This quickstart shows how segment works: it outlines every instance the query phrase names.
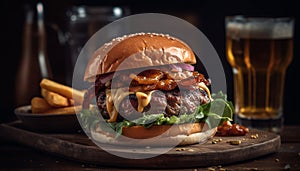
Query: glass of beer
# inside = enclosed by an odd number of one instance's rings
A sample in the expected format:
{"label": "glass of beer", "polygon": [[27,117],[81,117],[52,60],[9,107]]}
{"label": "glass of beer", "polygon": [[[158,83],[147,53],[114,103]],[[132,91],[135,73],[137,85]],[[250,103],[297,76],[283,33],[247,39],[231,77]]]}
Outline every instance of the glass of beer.
{"label": "glass of beer", "polygon": [[241,16],[227,16],[225,20],[226,28],[226,53],[227,59],[233,70],[235,114],[235,122],[251,128],[255,128],[272,132],[280,133],[283,127],[284,120],[283,111],[283,106],[284,86],[286,70],[288,66],[291,62],[293,57],[293,40],[294,18],[283,18],[247,17]]}

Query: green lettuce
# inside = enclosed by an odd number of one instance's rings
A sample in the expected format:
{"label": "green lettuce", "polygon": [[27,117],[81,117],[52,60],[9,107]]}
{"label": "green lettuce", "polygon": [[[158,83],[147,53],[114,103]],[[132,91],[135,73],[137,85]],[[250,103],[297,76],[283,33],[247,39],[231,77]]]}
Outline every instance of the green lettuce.
{"label": "green lettuce", "polygon": [[168,125],[189,123],[202,122],[206,122],[211,129],[221,124],[225,121],[232,121],[232,116],[234,111],[234,107],[232,102],[228,101],[226,95],[221,92],[216,94],[212,94],[212,98],[213,100],[208,103],[200,105],[195,111],[194,113],[190,114],[182,114],[178,116],[174,116],[168,117],[163,114],[148,114],[134,120],[128,121],[130,120],[125,120],[121,122],[109,123],[104,120],[100,115],[99,111],[95,108],[88,110],[86,109],[81,111],[79,119],[81,120],[81,124],[85,131],[88,132],[92,129],[95,129],[96,126],[99,126],[101,130],[108,132],[114,132],[118,135],[122,134],[122,127],[139,126],[144,126],[146,129],[154,125]]}

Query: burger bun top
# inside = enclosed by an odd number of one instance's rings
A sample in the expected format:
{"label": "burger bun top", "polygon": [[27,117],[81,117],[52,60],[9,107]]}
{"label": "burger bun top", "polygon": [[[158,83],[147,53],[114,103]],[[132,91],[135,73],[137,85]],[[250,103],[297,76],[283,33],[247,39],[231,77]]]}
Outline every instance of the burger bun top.
{"label": "burger bun top", "polygon": [[85,72],[84,77],[84,81],[94,82],[97,75],[99,75],[117,71],[118,70],[122,70],[163,65],[180,63],[195,64],[196,62],[196,58],[191,48],[185,43],[177,38],[170,36],[166,34],[148,33],[137,33],[135,34],[125,35],[125,36],[116,38],[105,44],[96,50],[88,62]]}

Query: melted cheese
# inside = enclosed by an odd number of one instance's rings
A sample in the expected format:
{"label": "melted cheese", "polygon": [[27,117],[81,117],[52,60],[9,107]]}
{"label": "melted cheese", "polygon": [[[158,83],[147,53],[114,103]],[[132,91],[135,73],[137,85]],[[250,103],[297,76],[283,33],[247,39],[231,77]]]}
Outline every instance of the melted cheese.
{"label": "melted cheese", "polygon": [[206,86],[204,82],[200,82],[198,85],[198,87],[204,90],[205,92],[206,90],[206,94],[207,93],[209,98],[212,99],[211,96],[210,91],[207,86]]}
{"label": "melted cheese", "polygon": [[108,113],[110,117],[111,118],[107,121],[110,122],[115,122],[117,119],[119,109],[118,109],[121,102],[124,98],[130,94],[134,94],[133,92],[129,92],[128,90],[120,88],[121,89],[116,89],[110,90],[109,88],[106,92],[106,104]]}
{"label": "melted cheese", "polygon": [[152,93],[156,90],[152,90],[154,91],[150,91],[146,93],[140,92],[136,92],[136,96],[138,101],[138,112],[142,112],[144,110],[144,106],[145,108],[150,102]]}
{"label": "melted cheese", "polygon": [[[119,108],[119,106],[123,99],[130,94],[134,94],[134,92],[129,92],[127,89],[127,91],[124,89],[115,89],[111,90],[107,90],[106,93],[106,104],[108,113],[110,118],[108,121],[109,122],[115,122],[117,119]],[[152,93],[156,90],[154,90],[146,93],[142,92],[136,92],[136,96],[138,101],[138,112],[142,112],[146,106],[150,103]]]}

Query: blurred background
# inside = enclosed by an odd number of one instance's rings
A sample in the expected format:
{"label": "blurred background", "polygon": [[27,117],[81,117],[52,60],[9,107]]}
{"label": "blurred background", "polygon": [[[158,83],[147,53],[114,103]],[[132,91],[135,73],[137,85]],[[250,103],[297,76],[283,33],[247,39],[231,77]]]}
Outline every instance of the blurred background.
{"label": "blurred background", "polygon": [[[0,122],[7,122],[16,119],[13,113],[14,108],[25,103],[29,104],[31,100],[21,102],[17,91],[25,87],[21,84],[26,78],[30,84],[31,82],[34,90],[34,82],[30,80],[35,77],[23,78],[19,76],[21,66],[21,60],[24,56],[23,45],[24,28],[27,15],[26,11],[31,8],[35,9],[37,2],[42,2],[44,7],[44,14],[46,37],[46,53],[51,67],[52,77],[55,81],[71,85],[71,78],[73,61],[72,56],[81,51],[77,48],[75,54],[73,47],[77,43],[71,40],[77,39],[86,40],[81,35],[73,32],[72,27],[75,22],[70,22],[91,13],[97,13],[97,15],[108,15],[108,20],[102,24],[110,23],[117,18],[129,15],[141,13],[162,13],[172,15],[184,19],[197,27],[204,33],[214,46],[222,61],[227,76],[228,94],[228,98],[233,101],[232,82],[232,72],[230,67],[226,60],[225,51],[225,33],[224,20],[225,16],[232,15],[267,16],[281,17],[290,16],[295,18],[294,58],[287,71],[285,86],[284,109],[285,123],[291,125],[300,123],[297,115],[300,114],[298,107],[299,87],[299,81],[294,80],[298,76],[300,64],[298,55],[300,47],[299,42],[299,13],[297,8],[296,1],[284,0],[268,0],[264,1],[258,0],[246,0],[242,1],[236,0],[219,1],[215,0],[201,0],[197,1],[187,0],[182,1],[178,0],[166,1],[135,1],[131,0],[125,1],[103,0],[99,1],[93,0],[75,0],[53,1],[47,0],[43,1],[27,0],[23,1],[3,0],[0,2],[1,24],[1,68],[2,80],[0,100]],[[101,10],[82,11],[78,6],[101,7],[108,7],[109,11]],[[98,29],[84,28],[89,34],[90,37]]]}

